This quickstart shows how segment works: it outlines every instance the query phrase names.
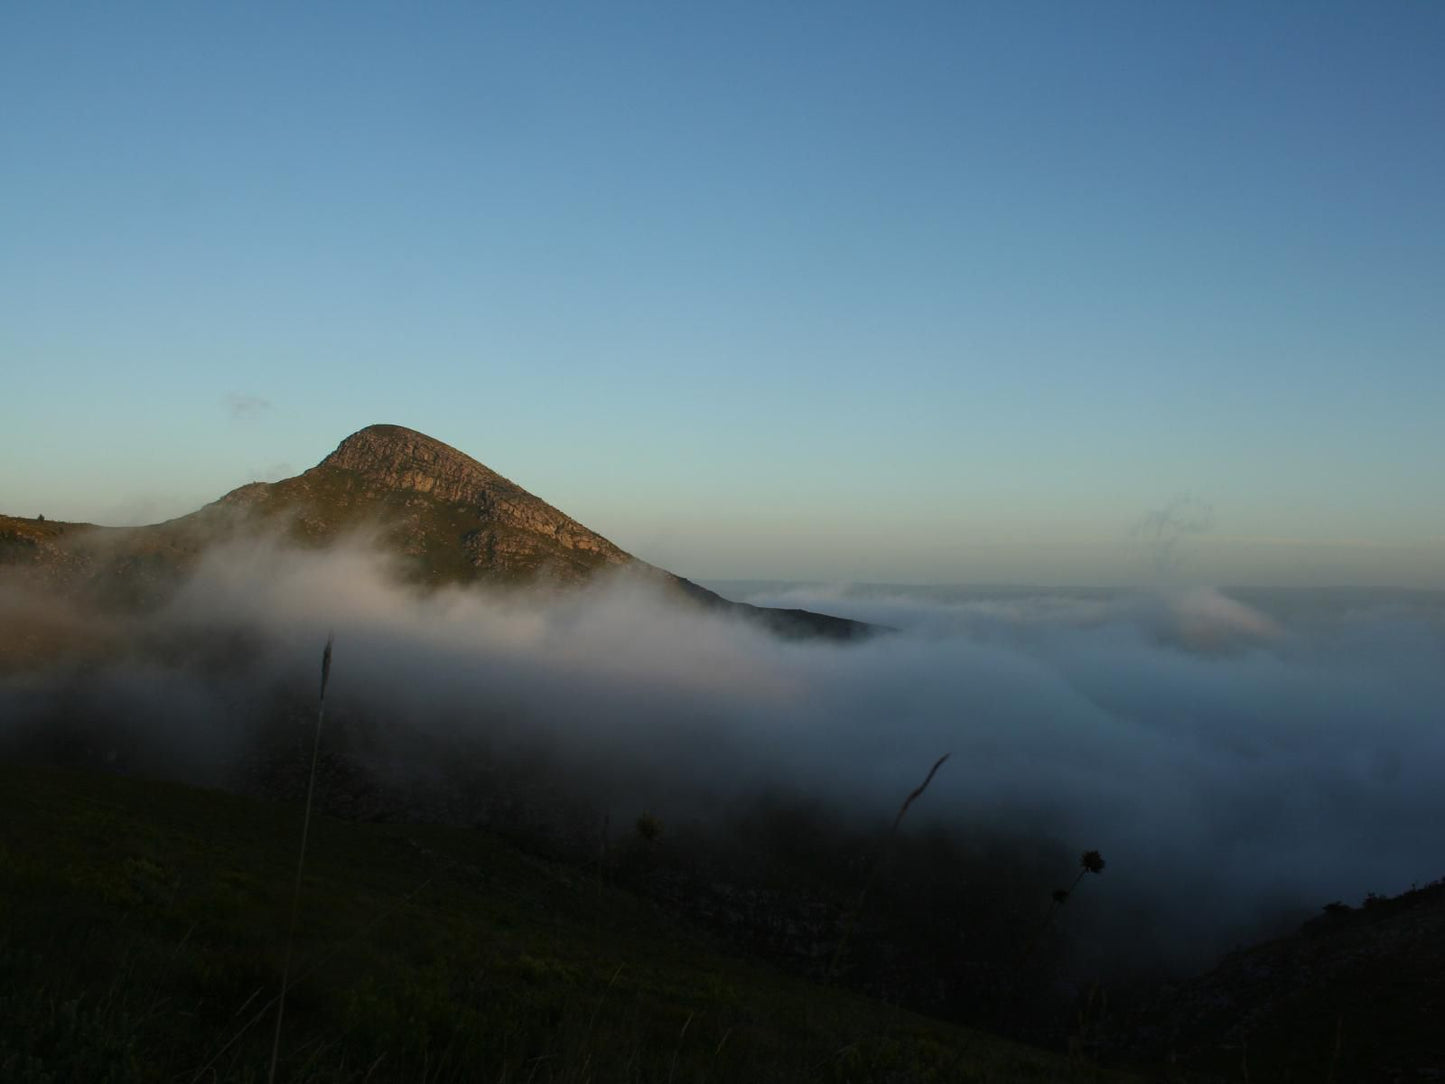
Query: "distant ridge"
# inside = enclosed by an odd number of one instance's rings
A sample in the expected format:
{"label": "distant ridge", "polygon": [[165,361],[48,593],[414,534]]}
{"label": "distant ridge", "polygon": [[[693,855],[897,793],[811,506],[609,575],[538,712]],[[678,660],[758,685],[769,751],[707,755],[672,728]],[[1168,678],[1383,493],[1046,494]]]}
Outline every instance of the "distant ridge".
{"label": "distant ridge", "polygon": [[194,513],[160,524],[134,528],[106,528],[0,516],[0,563],[53,587],[80,588],[92,597],[118,605],[143,605],[161,600],[210,544],[261,527],[279,531],[301,546],[324,546],[357,529],[371,528],[411,580],[425,586],[472,583],[519,584],[542,582],[580,585],[608,568],[629,568],[655,580],[683,601],[759,621],[781,636],[851,639],[874,630],[870,625],[802,610],[781,610],[736,603],[641,560],[463,452],[418,431],[395,425],[376,423],[351,434],[316,466],[288,480],[244,485]]}

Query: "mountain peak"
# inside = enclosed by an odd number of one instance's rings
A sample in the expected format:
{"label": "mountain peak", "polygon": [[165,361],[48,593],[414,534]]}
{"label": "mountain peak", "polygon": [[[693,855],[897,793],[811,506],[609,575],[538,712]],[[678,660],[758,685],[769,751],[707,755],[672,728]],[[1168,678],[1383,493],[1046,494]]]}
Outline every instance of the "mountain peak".
{"label": "mountain peak", "polygon": [[[402,498],[401,516],[412,523],[405,531],[410,549],[420,551],[431,547],[439,552],[459,544],[471,569],[518,575],[544,569],[564,580],[581,580],[601,566],[630,564],[636,560],[606,539],[464,453],[432,437],[402,426],[378,424],[366,427],[343,440],[335,451],[297,481],[343,478],[347,487],[360,480],[362,486],[343,500],[355,507],[373,507]],[[419,504],[405,495],[418,493],[431,500]]]}
{"label": "mountain peak", "polygon": [[485,492],[498,486],[512,486],[509,482],[482,464],[447,444],[412,429],[391,424],[374,424],[347,436],[318,466],[349,470],[389,488],[406,489],[428,494],[441,500],[478,503]]}
{"label": "mountain peak", "polygon": [[[443,442],[406,427],[376,423],[350,435],[318,465],[293,478],[244,485],[195,513],[148,527],[118,529],[26,521],[0,516],[0,573],[13,564],[50,589],[67,584],[122,605],[148,605],[166,599],[209,546],[250,525],[281,524],[291,539],[309,546],[327,545],[358,527],[382,531],[378,538],[418,582],[433,585],[486,581],[518,583],[540,579],[577,584],[608,567],[627,566],[702,607],[758,621],[781,635],[849,639],[871,631],[860,622],[803,611],[771,609],[732,602],[680,577],[647,564],[483,464]],[[107,532],[108,542],[101,548],[84,541],[96,531]]]}

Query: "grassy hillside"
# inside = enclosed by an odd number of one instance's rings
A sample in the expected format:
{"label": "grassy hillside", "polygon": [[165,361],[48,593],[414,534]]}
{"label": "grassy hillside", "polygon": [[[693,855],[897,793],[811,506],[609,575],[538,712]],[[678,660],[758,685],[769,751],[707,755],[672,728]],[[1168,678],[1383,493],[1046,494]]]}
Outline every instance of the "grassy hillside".
{"label": "grassy hillside", "polygon": [[[480,832],[431,826],[361,825],[323,819],[314,823],[278,1077],[285,1080],[684,1081],[982,1081],[1123,1079],[1058,1057],[814,985],[726,953],[641,900],[599,882],[588,870],[545,863]],[[300,822],[299,808],[171,784],[13,764],[0,766],[0,1078],[9,1081],[252,1081],[266,1078]]]}
{"label": "grassy hillside", "polygon": [[1132,1032],[1137,1056],[1160,1058],[1168,1050],[1177,1062],[1226,1078],[1280,1081],[1412,1081],[1441,1079],[1445,1056],[1445,983],[1445,880],[1389,898],[1370,895],[1361,908],[1334,903],[1292,935],[1232,952],[1211,972],[1153,990],[1135,1010],[1114,1023]]}

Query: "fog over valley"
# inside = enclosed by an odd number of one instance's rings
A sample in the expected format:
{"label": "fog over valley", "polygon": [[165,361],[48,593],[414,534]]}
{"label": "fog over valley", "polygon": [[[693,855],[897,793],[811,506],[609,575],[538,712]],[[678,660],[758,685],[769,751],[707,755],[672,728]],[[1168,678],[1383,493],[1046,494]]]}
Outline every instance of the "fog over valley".
{"label": "fog over valley", "polygon": [[[346,741],[372,774],[414,796],[457,792],[454,816],[488,820],[487,778],[529,779],[528,802],[565,804],[577,832],[650,814],[677,832],[715,830],[765,796],[800,803],[840,830],[885,825],[939,755],[953,754],[901,827],[904,838],[942,831],[964,848],[1008,843],[1066,885],[1079,850],[1100,849],[1109,867],[1070,911],[1071,952],[1079,966],[1199,968],[1236,942],[1291,927],[1330,901],[1397,893],[1441,876],[1438,827],[1444,820],[1445,602],[1428,592],[952,589],[740,585],[751,602],[831,613],[884,627],[861,641],[783,640],[744,618],[682,606],[654,581],[622,569],[576,588],[460,586],[425,592],[395,575],[394,559],[360,535],[321,551],[252,538],[211,548],[166,605],[141,615],[66,609],[12,584],[0,598],[3,623],[67,645],[48,668],[11,670],[4,679],[0,734],[11,752],[54,746],[68,732],[65,756],[117,769],[234,786],[261,732],[276,734],[277,698],[313,696],[321,644],[335,632],[329,740]],[[282,729],[294,744],[313,722],[303,712]]]}

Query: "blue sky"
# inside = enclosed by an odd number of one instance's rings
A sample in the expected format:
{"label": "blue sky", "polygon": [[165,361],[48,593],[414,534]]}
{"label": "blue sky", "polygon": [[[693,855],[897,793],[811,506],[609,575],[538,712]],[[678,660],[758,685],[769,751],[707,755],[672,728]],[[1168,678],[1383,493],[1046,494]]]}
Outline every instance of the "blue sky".
{"label": "blue sky", "polygon": [[1395,4],[955,4],[5,4],[0,23],[0,510],[116,523],[180,514],[243,482],[304,470],[362,424],[397,421],[457,445],[640,555],[694,577],[785,577],[933,582],[1123,582],[1150,576],[1128,529],[1181,493],[1213,507],[1212,527],[1180,545],[1182,575],[1219,582],[1445,584],[1445,5]]}

